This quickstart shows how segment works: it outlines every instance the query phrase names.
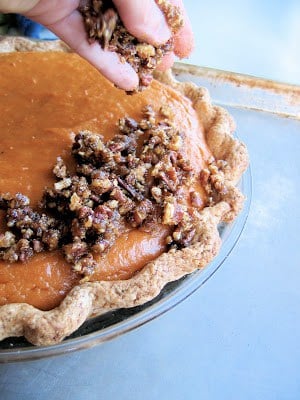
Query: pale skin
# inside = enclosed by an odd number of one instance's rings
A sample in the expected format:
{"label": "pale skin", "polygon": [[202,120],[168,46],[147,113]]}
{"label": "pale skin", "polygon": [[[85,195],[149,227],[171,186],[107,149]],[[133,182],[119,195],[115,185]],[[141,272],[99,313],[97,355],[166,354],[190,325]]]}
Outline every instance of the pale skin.
{"label": "pale skin", "polygon": [[[128,63],[121,63],[117,54],[102,49],[99,44],[95,43],[91,45],[88,43],[81,16],[77,9],[79,4],[79,0],[0,0],[0,13],[17,13],[22,14],[45,26],[63,40],[76,52],[97,68],[102,74],[119,87],[125,90],[132,90],[138,85],[138,76]],[[163,15],[154,0],[113,0],[115,5],[122,20],[128,31],[138,38],[152,44],[160,44],[165,42],[172,36]],[[180,7],[184,16],[184,25],[175,37],[174,53],[167,54],[159,68],[166,69],[173,64],[175,55],[183,58],[189,55],[193,47],[193,36],[191,26],[183,5],[182,0],[170,0],[170,2]]]}

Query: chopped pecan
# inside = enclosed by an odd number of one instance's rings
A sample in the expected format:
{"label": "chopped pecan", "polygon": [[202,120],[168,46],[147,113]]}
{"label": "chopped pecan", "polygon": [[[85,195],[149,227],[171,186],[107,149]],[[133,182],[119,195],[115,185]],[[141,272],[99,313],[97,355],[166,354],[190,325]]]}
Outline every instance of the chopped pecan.
{"label": "chopped pecan", "polygon": [[56,164],[53,169],[53,174],[58,178],[62,179],[67,178],[68,174],[67,168],[62,158],[58,156]]}
{"label": "chopped pecan", "polygon": [[130,215],[131,224],[133,227],[137,227],[143,224],[144,221],[149,217],[151,218],[154,209],[151,201],[147,199],[146,200],[142,200],[136,207],[133,212],[131,216]]}
{"label": "chopped pecan", "polygon": [[88,253],[88,247],[87,243],[84,242],[79,240],[76,240],[73,242],[63,246],[63,250],[65,255],[66,260],[70,263],[74,263],[76,264],[82,257],[87,255]]}
{"label": "chopped pecan", "polygon": [[225,183],[224,172],[223,170],[226,168],[226,162],[222,160],[213,161],[208,165],[208,168],[202,170],[200,174],[200,182],[206,192],[208,196],[210,205],[212,205],[219,201],[221,196],[226,195],[227,191],[227,187]]}
{"label": "chopped pecan", "polygon": [[191,205],[196,208],[202,208],[203,206],[203,201],[201,196],[199,192],[193,191],[190,192],[190,197]]}
{"label": "chopped pecan", "polygon": [[[19,261],[24,262],[35,253],[48,250],[62,249],[66,259],[79,274],[89,276],[97,266],[93,254],[104,255],[114,243],[124,227],[138,228],[151,233],[154,224],[163,223],[175,230],[168,238],[168,245],[184,246],[192,243],[195,238],[195,222],[192,215],[182,203],[180,189],[184,185],[188,188],[193,180],[193,173],[189,162],[183,159],[181,148],[184,136],[165,118],[162,123],[149,105],[144,111],[144,118],[139,122],[127,117],[119,119],[119,133],[106,143],[101,135],[83,131],[76,135],[72,148],[72,155],[76,163],[74,174],[69,172],[62,158],[58,157],[52,172],[56,180],[52,187],[46,188],[38,211],[31,208],[29,198],[19,193],[13,196],[8,193],[0,195],[0,208],[6,211],[6,219],[7,231],[0,235],[0,258],[12,262]],[[222,175],[210,164],[208,170],[202,171],[199,178],[210,191],[222,188]],[[191,191],[190,195],[191,205],[195,208],[202,208],[202,199],[197,192]],[[167,108],[163,111],[167,117]]]}
{"label": "chopped pecan", "polygon": [[15,236],[12,232],[8,231],[7,230],[4,234],[0,234],[0,248],[8,248],[14,245],[15,243]]}

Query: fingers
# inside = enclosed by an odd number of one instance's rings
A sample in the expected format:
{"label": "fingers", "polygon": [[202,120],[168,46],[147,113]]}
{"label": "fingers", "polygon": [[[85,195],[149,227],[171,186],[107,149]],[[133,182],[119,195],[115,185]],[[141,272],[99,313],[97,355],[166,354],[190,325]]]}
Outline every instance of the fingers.
{"label": "fingers", "polygon": [[172,4],[179,7],[183,14],[184,24],[183,26],[175,36],[174,39],[174,53],[180,58],[184,58],[189,56],[193,49],[195,44],[194,41],[194,37],[191,24],[182,0],[169,0]]}
{"label": "fingers", "polygon": [[174,63],[175,59],[175,56],[173,52],[170,52],[165,55],[159,64],[157,68],[157,70],[162,71],[164,71],[172,67]]}
{"label": "fingers", "polygon": [[[116,6],[119,14],[124,24],[130,33],[142,40],[153,44],[164,43],[170,38],[171,33],[168,27],[164,16],[156,4],[154,0],[126,0],[113,0]],[[188,57],[194,48],[194,38],[190,21],[183,4],[183,0],[169,0],[173,5],[179,7],[183,13],[184,25],[174,37],[174,52],[165,55],[158,67],[158,69],[162,71],[172,67],[176,55],[180,58]]]}
{"label": "fingers", "polygon": [[26,12],[31,9],[37,4],[39,0],[28,0],[25,2],[21,0],[14,1],[8,0],[1,0],[0,3],[0,12],[5,13],[22,13]]}
{"label": "fingers", "polygon": [[138,76],[128,63],[122,63],[116,53],[103,50],[98,43],[90,44],[88,42],[86,33],[82,21],[82,17],[78,11],[73,11],[71,14],[57,22],[46,26],[64,41],[77,53],[88,61],[95,67],[108,79],[114,83],[120,88],[129,91],[135,89],[138,84]]}
{"label": "fingers", "polygon": [[[79,0],[70,0],[66,3],[59,0],[40,0],[36,6],[27,14],[29,17],[46,26],[69,45],[71,48],[97,68],[106,77],[122,89],[130,91],[136,88],[138,84],[138,77],[131,66],[127,63],[122,63],[117,54],[103,50],[98,43],[90,45],[87,40],[87,36],[82,21],[82,17],[78,11],[72,11],[78,7]],[[164,16],[155,2],[155,0],[113,0],[116,6],[123,22],[129,32],[141,40],[154,44],[161,44],[167,41],[171,37],[171,33],[168,27]],[[172,66],[174,61],[174,54],[182,58],[188,56],[194,47],[194,40],[191,25],[183,5],[182,0],[168,0],[173,4],[180,7],[184,16],[184,25],[174,37],[174,53],[170,53],[165,56],[159,67],[160,71],[166,69]]]}
{"label": "fingers", "polygon": [[179,7],[183,15],[184,25],[174,37],[174,50],[164,56],[160,64],[158,65],[157,70],[164,71],[173,66],[175,59],[175,55],[180,58],[184,58],[189,56],[192,51],[194,47],[194,37],[191,24],[188,16],[184,7],[182,0],[169,0],[173,5]]}
{"label": "fingers", "polygon": [[113,0],[116,6],[119,14],[125,26],[131,34],[141,40],[153,44],[161,44],[166,42],[171,37],[171,33],[164,16],[156,4],[154,0]]}
{"label": "fingers", "polygon": [[68,15],[78,7],[79,0],[70,0],[66,1],[58,0],[38,0],[37,5],[24,14],[27,16],[37,21],[41,24],[45,25],[49,25],[54,23],[62,19]]}

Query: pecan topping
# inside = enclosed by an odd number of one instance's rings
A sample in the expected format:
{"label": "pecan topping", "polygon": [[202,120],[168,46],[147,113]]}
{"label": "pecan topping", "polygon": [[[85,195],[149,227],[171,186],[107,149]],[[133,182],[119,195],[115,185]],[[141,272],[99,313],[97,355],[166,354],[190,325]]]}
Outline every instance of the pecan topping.
{"label": "pecan topping", "polygon": [[159,120],[150,106],[144,109],[144,118],[139,122],[127,117],[119,120],[119,133],[105,143],[101,135],[83,131],[76,135],[72,148],[72,154],[76,162],[76,173],[70,174],[62,158],[58,157],[53,172],[56,181],[52,187],[46,188],[39,209],[33,210],[27,197],[19,193],[12,197],[9,193],[0,195],[0,208],[6,211],[7,231],[0,235],[0,258],[11,262],[28,260],[34,253],[62,249],[66,259],[79,274],[86,275],[92,274],[97,265],[93,255],[104,255],[126,226],[151,230],[151,224],[159,222],[173,227],[182,222],[188,210],[180,204],[177,194],[182,185],[188,185],[195,179],[188,163],[184,161],[180,152],[183,136],[166,118],[166,112],[161,112]]}
{"label": "pecan topping", "polygon": [[[24,262],[36,253],[61,249],[67,262],[71,263],[74,271],[88,279],[98,265],[94,256],[100,257],[108,251],[125,227],[140,229],[151,232],[151,224],[160,223],[170,226],[171,234],[167,237],[166,244],[171,248],[179,248],[191,245],[198,239],[198,210],[207,205],[212,205],[223,195],[225,190],[223,169],[227,166],[219,160],[210,162],[196,178],[188,161],[183,158],[181,149],[184,142],[184,135],[167,119],[171,112],[165,105],[158,116],[149,105],[144,110],[144,118],[139,122],[127,117],[120,119],[118,124],[119,132],[110,140],[105,143],[102,136],[88,131],[82,131],[76,135],[71,151],[76,164],[75,173],[70,173],[62,158],[58,157],[52,172],[56,180],[52,187],[46,188],[38,209],[33,211],[28,197],[19,193],[13,196],[8,193],[0,195],[0,208],[6,211],[6,232],[0,234],[0,258],[9,262]],[[207,194],[208,200],[205,204],[200,194],[191,187],[197,178]],[[183,200],[182,186],[186,187],[187,199]]]}
{"label": "pecan topping", "polygon": [[225,196],[227,191],[225,181],[223,169],[227,168],[226,167],[226,162],[223,160],[214,161],[214,160],[209,163],[207,168],[202,170],[199,177],[201,185],[205,190],[208,196],[209,201],[209,205],[213,205],[220,201],[221,197]]}

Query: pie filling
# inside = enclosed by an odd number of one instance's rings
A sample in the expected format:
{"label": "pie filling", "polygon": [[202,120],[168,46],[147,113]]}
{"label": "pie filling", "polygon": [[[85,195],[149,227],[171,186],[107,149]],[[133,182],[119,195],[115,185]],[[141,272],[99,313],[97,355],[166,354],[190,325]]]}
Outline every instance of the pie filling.
{"label": "pie filling", "polygon": [[[156,81],[142,94],[130,96],[115,88],[87,63],[74,54],[56,53],[16,53],[0,55],[0,106],[3,111],[0,123],[0,186],[2,213],[1,223],[0,304],[27,302],[45,311],[57,306],[71,289],[83,280],[117,280],[130,278],[146,264],[171,247],[181,247],[193,242],[193,213],[207,205],[207,193],[203,188],[203,171],[212,158],[205,141],[202,125],[190,101],[168,87]],[[40,227],[32,224],[40,219],[48,225],[48,241],[43,239]],[[49,234],[54,230],[58,235],[57,241]]]}

